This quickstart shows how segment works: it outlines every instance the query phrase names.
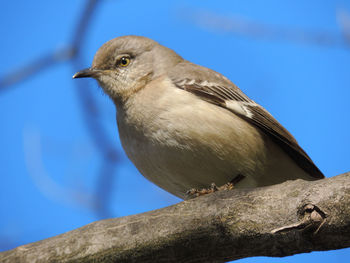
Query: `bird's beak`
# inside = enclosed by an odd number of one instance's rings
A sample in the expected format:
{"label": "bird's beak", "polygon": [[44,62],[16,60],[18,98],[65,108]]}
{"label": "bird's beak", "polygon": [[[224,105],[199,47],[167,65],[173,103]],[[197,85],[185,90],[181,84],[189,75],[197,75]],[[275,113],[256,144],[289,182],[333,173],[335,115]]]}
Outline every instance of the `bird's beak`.
{"label": "bird's beak", "polygon": [[96,77],[96,75],[101,71],[96,69],[90,68],[86,68],[88,69],[84,69],[74,74],[72,78],[74,79],[77,78],[81,78],[92,77],[92,78]]}

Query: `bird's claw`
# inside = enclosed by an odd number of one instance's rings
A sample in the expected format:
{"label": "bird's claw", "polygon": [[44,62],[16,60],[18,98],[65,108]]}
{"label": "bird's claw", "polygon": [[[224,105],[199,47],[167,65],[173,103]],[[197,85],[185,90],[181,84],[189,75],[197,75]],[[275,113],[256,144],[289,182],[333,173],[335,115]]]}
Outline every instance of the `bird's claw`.
{"label": "bird's claw", "polygon": [[212,183],[209,188],[198,189],[194,188],[191,189],[186,192],[186,200],[195,198],[196,197],[208,194],[221,190],[230,190],[234,188],[234,187],[233,183],[230,182],[223,185],[224,186],[217,187],[215,183]]}

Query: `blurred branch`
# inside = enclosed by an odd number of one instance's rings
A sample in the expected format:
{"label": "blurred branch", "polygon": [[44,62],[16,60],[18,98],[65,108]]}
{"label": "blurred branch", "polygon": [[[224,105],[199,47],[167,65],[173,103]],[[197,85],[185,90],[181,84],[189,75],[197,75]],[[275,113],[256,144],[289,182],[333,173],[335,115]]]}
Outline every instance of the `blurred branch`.
{"label": "blurred branch", "polygon": [[87,32],[88,26],[94,11],[99,0],[88,0],[84,10],[79,20],[78,21],[77,26],[73,33],[72,42],[65,48],[59,49],[52,52],[39,58],[16,70],[1,78],[0,79],[0,92],[5,90],[11,86],[17,83],[25,80],[35,75],[48,68],[58,64],[58,63],[65,62],[75,59],[82,48],[83,42]]}
{"label": "blurred branch", "polygon": [[25,80],[47,69],[60,63],[68,61],[75,56],[75,49],[71,47],[67,47],[65,48],[59,49],[53,52],[43,56],[29,63],[25,66],[16,70],[1,78],[0,79],[0,92],[4,91],[13,85],[17,83]]}
{"label": "blurred branch", "polygon": [[11,262],[221,262],[255,256],[266,256],[279,257],[308,252],[329,250],[350,247],[350,173],[316,181],[295,180],[272,186],[252,189],[238,189],[216,192],[161,209],[135,215],[119,218],[98,221],[83,227],[52,238],[25,245],[9,251],[0,253],[0,261],[4,263]]}
{"label": "blurred branch", "polygon": [[302,29],[280,27],[251,21],[238,16],[233,16],[227,17],[209,11],[199,10],[187,8],[183,8],[178,14],[180,18],[203,28],[211,30],[215,32],[221,32],[231,34],[237,34],[252,37],[259,39],[271,40],[276,41],[280,40],[297,43],[308,44],[331,47],[350,48],[349,35],[350,35],[349,20],[349,14],[343,9],[337,13],[341,14],[340,25],[343,31],[343,37],[335,33],[323,31],[306,31]]}
{"label": "blurred branch", "polygon": [[337,14],[337,16],[338,22],[342,30],[343,36],[349,47],[350,45],[350,14],[347,10],[343,9],[338,9]]}
{"label": "blurred branch", "polygon": [[[115,166],[119,159],[119,154],[111,141],[107,132],[101,123],[97,104],[90,90],[86,87],[87,83],[83,81],[74,81],[76,87],[78,99],[82,108],[83,117],[91,136],[93,142],[101,154],[101,167],[99,173],[94,196],[88,194],[64,189],[51,180],[44,168],[41,158],[40,145],[28,145],[24,147],[33,147],[34,155],[27,149],[27,153],[26,158],[30,173],[32,177],[41,191],[52,197],[53,196],[61,201],[74,197],[73,200],[80,200],[79,203],[85,206],[91,201],[96,213],[100,218],[111,217],[107,207],[110,197],[111,188],[113,184]],[[81,68],[83,59],[81,51],[84,45],[90,23],[93,15],[96,10],[99,0],[87,0],[80,17],[72,34],[71,41],[66,48],[56,50],[33,61],[27,65],[12,72],[0,79],[0,92],[7,90],[12,86],[62,62],[67,62],[71,63],[74,72]],[[31,141],[27,138],[24,142],[36,142],[36,140]]]}
{"label": "blurred branch", "polygon": [[[77,95],[82,107],[83,117],[94,143],[102,156],[101,161],[101,165],[95,192],[97,215],[101,218],[111,217],[112,216],[108,209],[108,205],[111,195],[114,178],[115,178],[114,171],[116,164],[119,160],[119,155],[116,149],[113,145],[115,145],[110,139],[106,131],[100,122],[101,120],[95,100],[90,90],[86,89],[86,82],[82,81],[75,81],[74,83],[76,87]],[[72,46],[74,46],[76,51],[76,56],[72,59],[72,64],[74,71],[81,69],[83,58],[81,52],[82,47],[87,33],[87,29],[97,5],[98,0],[89,0],[86,5],[72,38]]]}
{"label": "blurred branch", "polygon": [[102,1],[100,0],[88,0],[84,10],[82,13],[81,17],[78,21],[76,28],[73,35],[72,42],[72,47],[74,47],[78,51],[81,47],[87,33],[88,26],[91,21],[91,19],[97,5],[98,1]]}

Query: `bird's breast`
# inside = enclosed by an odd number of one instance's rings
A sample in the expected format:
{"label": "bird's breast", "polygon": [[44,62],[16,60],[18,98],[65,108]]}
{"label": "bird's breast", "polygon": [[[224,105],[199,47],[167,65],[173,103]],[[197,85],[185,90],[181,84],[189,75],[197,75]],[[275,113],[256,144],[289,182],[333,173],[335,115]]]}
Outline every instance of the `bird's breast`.
{"label": "bird's breast", "polygon": [[254,127],[234,114],[224,109],[206,102],[185,91],[173,87],[164,81],[158,85],[153,85],[152,89],[145,88],[133,97],[126,107],[118,111],[117,119],[120,138],[124,149],[128,156],[143,175],[164,189],[178,196],[182,196],[184,192],[194,187],[206,187],[214,182],[218,185],[225,184],[239,174],[250,175],[256,173],[263,173],[263,164],[266,160],[265,141],[260,132]]}

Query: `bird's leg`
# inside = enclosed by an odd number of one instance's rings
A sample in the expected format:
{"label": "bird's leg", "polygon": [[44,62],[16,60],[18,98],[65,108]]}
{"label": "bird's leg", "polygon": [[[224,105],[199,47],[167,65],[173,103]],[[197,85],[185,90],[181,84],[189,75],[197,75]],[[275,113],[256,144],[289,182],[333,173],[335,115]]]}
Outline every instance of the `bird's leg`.
{"label": "bird's leg", "polygon": [[245,178],[245,176],[241,174],[238,174],[237,176],[233,178],[230,182],[231,183],[234,185],[235,185],[237,184]]}
{"label": "bird's leg", "polygon": [[215,192],[221,190],[231,190],[235,187],[233,186],[246,177],[240,174],[235,177],[229,182],[219,187],[217,187],[215,183],[212,183],[209,188],[198,189],[194,188],[193,188],[186,192],[186,200],[195,198],[196,197],[207,194]]}

